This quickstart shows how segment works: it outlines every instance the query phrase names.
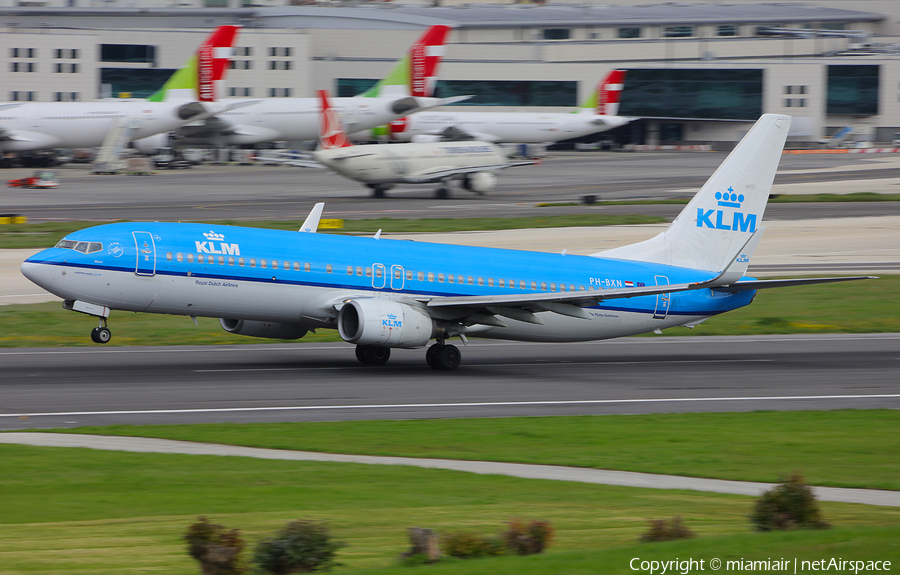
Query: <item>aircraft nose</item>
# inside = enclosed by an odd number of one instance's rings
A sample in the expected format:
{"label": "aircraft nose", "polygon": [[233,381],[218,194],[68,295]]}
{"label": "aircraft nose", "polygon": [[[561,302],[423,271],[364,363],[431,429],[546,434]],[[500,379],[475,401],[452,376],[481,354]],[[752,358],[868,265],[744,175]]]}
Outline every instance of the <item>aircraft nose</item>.
{"label": "aircraft nose", "polygon": [[46,290],[50,291],[55,276],[53,266],[46,264],[33,261],[29,258],[24,261],[20,266],[20,270],[23,275],[32,282]]}

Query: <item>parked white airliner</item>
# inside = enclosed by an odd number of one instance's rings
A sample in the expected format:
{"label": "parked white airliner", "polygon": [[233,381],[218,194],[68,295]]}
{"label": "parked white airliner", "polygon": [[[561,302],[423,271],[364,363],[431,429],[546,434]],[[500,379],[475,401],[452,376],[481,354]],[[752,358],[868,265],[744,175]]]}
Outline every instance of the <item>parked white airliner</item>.
{"label": "parked white airliner", "polygon": [[494,249],[315,233],[322,204],[317,205],[299,232],[187,223],[133,222],[102,225],[70,233],[54,247],[37,253],[22,264],[21,271],[30,280],[64,300],[64,307],[100,318],[91,336],[99,344],[111,340],[107,320],[112,310],[220,318],[224,330],[247,336],[296,339],[312,329],[337,329],[342,339],[356,346],[356,357],[364,364],[384,364],[393,348],[424,348],[435,338],[425,357],[433,369],[452,370],[460,364],[459,348],[446,343],[449,338],[470,336],[525,341],[573,342],[619,337],[679,326],[693,327],[712,316],[750,304],[759,289],[857,279],[848,277],[757,281],[743,276],[763,233],[762,218],[791,120],[789,116],[766,114],[755,125],[668,228],[648,241],[587,256]]}
{"label": "parked white airliner", "polygon": [[[109,100],[88,102],[8,103],[0,106],[0,152],[25,151],[59,148],[84,148],[99,147],[116,122],[130,122],[136,126],[130,138],[137,139],[174,130],[190,122],[201,120],[229,108],[229,104],[217,104],[210,98],[196,97],[190,100],[178,98],[162,101],[140,100]],[[215,83],[220,80],[231,55],[230,50],[239,26],[221,26],[214,31],[198,49],[187,65],[174,75],[194,83],[201,94],[210,93]]]}
{"label": "parked white airliner", "polygon": [[580,107],[571,113],[515,112],[456,112],[444,111],[422,112],[397,120],[368,132],[359,132],[351,135],[355,139],[425,142],[464,140],[476,140],[499,143],[548,143],[585,136],[613,129],[626,124],[634,119],[617,115],[626,70],[612,70]]}
{"label": "parked white airliner", "polygon": [[[388,75],[372,89],[359,96],[335,99],[335,105],[348,125],[354,130],[369,129],[415,112],[468,99],[468,96],[443,99],[430,97],[438,66],[445,49],[444,41],[450,28],[446,26],[429,27]],[[179,133],[181,143],[186,146],[206,146],[251,145],[279,141],[300,141],[315,140],[318,136],[319,103],[317,98],[263,98],[250,100],[254,105],[221,114],[199,125],[186,126]],[[158,137],[134,143],[137,149],[147,151],[160,147],[162,139]],[[231,105],[245,103],[248,99],[221,99],[222,104]]]}
{"label": "parked white airliner", "polygon": [[331,108],[326,92],[320,90],[321,110],[319,149],[312,153],[313,160],[279,160],[285,163],[300,167],[325,167],[343,176],[363,183],[373,190],[374,197],[383,197],[385,191],[398,184],[414,184],[439,183],[436,193],[437,198],[445,198],[449,196],[448,182],[454,179],[461,180],[463,188],[483,195],[496,187],[497,171],[510,167],[537,164],[532,160],[510,162],[501,148],[492,143],[475,141],[457,142],[352,145],[349,141],[337,111]]}

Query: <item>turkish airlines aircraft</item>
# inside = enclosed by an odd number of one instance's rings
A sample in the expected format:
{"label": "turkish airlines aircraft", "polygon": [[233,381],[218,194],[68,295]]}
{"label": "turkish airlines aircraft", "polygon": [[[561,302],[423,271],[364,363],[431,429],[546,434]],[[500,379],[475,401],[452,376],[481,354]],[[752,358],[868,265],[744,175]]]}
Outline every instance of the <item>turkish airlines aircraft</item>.
{"label": "turkish airlines aircraft", "polygon": [[[223,77],[230,55],[231,48],[239,26],[221,26],[212,33],[184,67],[175,73],[166,85],[189,88],[162,101],[146,100],[110,100],[90,102],[14,103],[0,105],[0,152],[65,148],[98,147],[115,124],[119,122],[133,122],[135,126],[132,140],[174,130],[188,123],[209,117],[229,107],[213,102],[214,84]],[[199,92],[200,98],[195,97],[193,92]]]}
{"label": "turkish airlines aircraft", "polygon": [[[441,99],[429,97],[434,84],[438,65],[444,52],[444,43],[449,27],[445,26],[429,27],[388,75],[372,89],[359,96],[335,99],[335,106],[341,114],[346,124],[357,130],[369,129],[417,111],[457,102],[469,98],[465,97]],[[250,107],[220,114],[198,126],[185,127],[180,134],[182,144],[187,146],[210,145],[217,147],[232,145],[250,145],[278,141],[298,141],[315,140],[318,136],[319,103],[317,98],[264,98],[251,100],[254,104]],[[137,149],[148,150],[159,147],[159,141],[136,142]],[[240,104],[248,100],[222,99],[223,104]]]}
{"label": "turkish airlines aircraft", "polygon": [[480,141],[515,143],[546,143],[585,136],[609,130],[626,124],[634,119],[617,115],[622,88],[627,70],[612,70],[581,107],[571,113],[477,112],[421,112],[395,121],[386,126],[381,126],[369,132],[359,132],[351,135],[355,139],[373,139],[397,141],[428,142],[476,139]]}
{"label": "turkish airlines aircraft", "polygon": [[90,335],[95,342],[106,343],[112,336],[106,322],[111,310],[219,318],[226,332],[256,337],[295,339],[314,329],[336,329],[344,341],[356,345],[356,356],[363,364],[387,363],[393,348],[429,348],[424,359],[434,369],[453,370],[460,364],[460,351],[446,340],[470,336],[523,341],[572,342],[614,338],[679,326],[694,327],[708,318],[752,303],[758,289],[862,279],[858,277],[773,280],[759,280],[743,277],[763,233],[762,218],[791,120],[788,115],[764,114],[669,227],[657,237],[635,244],[587,256],[470,247],[315,233],[322,204],[316,206],[298,232],[187,223],[132,222],[102,225],[70,233],[55,246],[26,259],[20,271],[37,285],[64,299],[64,308],[96,316],[101,324]]}
{"label": "turkish airlines aircraft", "polygon": [[337,111],[331,108],[326,92],[320,91],[321,105],[320,148],[311,154],[315,163],[301,160],[284,162],[301,167],[326,167],[343,176],[363,183],[373,190],[374,197],[383,197],[385,191],[397,184],[440,183],[436,193],[438,198],[446,198],[449,193],[447,185],[451,179],[461,180],[463,188],[481,194],[491,191],[496,187],[496,172],[505,168],[540,163],[536,161],[509,162],[504,152],[497,145],[487,142],[471,142],[410,143],[391,145],[370,144],[366,145],[352,145],[348,140]]}

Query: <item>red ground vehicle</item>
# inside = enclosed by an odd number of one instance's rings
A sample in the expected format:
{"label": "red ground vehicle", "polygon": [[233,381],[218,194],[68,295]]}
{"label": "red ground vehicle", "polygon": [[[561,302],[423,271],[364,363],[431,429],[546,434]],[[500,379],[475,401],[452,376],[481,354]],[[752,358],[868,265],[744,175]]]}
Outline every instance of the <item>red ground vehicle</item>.
{"label": "red ground vehicle", "polygon": [[20,179],[8,180],[7,187],[33,188],[31,189],[48,188],[54,188],[59,186],[59,180],[56,172],[52,170],[36,170],[32,176]]}

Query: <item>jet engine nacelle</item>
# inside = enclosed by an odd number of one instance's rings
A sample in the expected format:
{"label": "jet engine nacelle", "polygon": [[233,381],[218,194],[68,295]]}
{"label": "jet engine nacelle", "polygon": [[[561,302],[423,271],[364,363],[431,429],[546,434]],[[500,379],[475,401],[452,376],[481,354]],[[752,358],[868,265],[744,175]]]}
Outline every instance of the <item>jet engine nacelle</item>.
{"label": "jet engine nacelle", "polygon": [[435,326],[431,317],[424,311],[409,305],[390,300],[374,298],[368,298],[350,301],[342,307],[337,318],[339,334],[347,342],[362,345],[405,348],[417,348],[426,345],[435,334]]}
{"label": "jet engine nacelle", "polygon": [[492,191],[496,188],[497,181],[497,177],[495,174],[487,172],[479,172],[467,176],[463,183],[465,188],[478,193],[484,193]]}
{"label": "jet engine nacelle", "polygon": [[157,149],[172,147],[171,139],[169,133],[161,133],[132,141],[132,145],[135,149],[144,154],[153,154]]}
{"label": "jet engine nacelle", "polygon": [[236,334],[254,337],[278,339],[298,339],[303,337],[308,331],[306,327],[296,324],[232,319],[220,318],[220,324],[225,331]]}

